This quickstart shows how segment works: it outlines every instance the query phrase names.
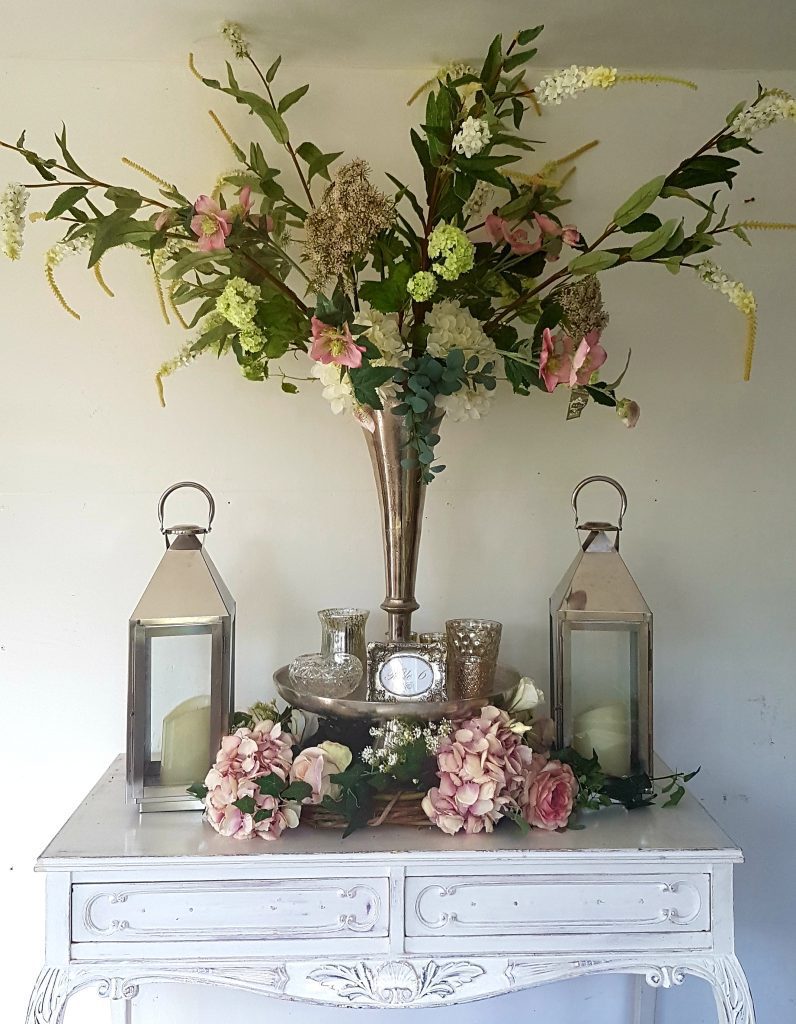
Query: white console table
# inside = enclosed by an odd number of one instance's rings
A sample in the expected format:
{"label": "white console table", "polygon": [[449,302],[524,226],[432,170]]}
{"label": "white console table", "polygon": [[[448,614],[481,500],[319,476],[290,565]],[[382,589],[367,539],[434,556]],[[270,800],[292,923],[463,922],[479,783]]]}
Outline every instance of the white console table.
{"label": "white console table", "polygon": [[115,762],[39,858],[47,883],[46,959],[30,1001],[27,1024],[60,1024],[70,995],[89,986],[110,999],[122,1020],[129,1019],[130,1005],[142,984],[170,982],[225,986],[318,1004],[387,1008],[444,1005],[485,998],[558,980],[605,972],[634,974],[654,988],[670,988],[692,974],[713,986],[720,1024],[754,1024],[749,986],[734,954],[732,870],[743,856],[697,802],[687,796],[676,810],[612,808],[589,817],[585,829],[552,834],[501,829],[493,836],[447,837],[437,830],[381,827],[341,840],[339,833],[301,827],[276,842],[241,842],[217,836],[194,812],[139,814],[124,802],[122,759]]}

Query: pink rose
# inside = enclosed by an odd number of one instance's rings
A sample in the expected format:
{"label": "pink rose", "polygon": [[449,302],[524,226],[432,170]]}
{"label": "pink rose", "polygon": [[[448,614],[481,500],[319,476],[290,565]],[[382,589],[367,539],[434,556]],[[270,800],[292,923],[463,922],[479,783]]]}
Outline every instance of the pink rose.
{"label": "pink rose", "polygon": [[526,820],[531,826],[546,830],[555,830],[566,826],[573,809],[574,799],[578,791],[578,784],[570,767],[557,760],[551,760],[544,763],[544,756],[536,754],[534,758],[536,770],[529,771],[519,799],[521,811]]}
{"label": "pink rose", "polygon": [[330,777],[346,770],[352,761],[352,755],[349,748],[341,744],[325,741],[319,745],[306,748],[299,753],[293,762],[290,772],[291,781],[304,781],[312,787],[312,793],[301,801],[306,804],[320,804],[325,796],[330,796],[334,800],[340,799],[340,786],[332,783]]}

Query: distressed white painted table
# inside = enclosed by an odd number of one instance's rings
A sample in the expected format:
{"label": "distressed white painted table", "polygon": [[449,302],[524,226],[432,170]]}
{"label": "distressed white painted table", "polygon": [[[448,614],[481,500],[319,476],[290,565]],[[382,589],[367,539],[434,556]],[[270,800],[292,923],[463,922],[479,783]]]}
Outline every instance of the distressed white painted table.
{"label": "distressed white painted table", "polygon": [[38,869],[47,873],[46,962],[31,998],[27,1024],[60,1024],[69,996],[89,986],[110,999],[124,1021],[141,984],[171,982],[225,986],[311,1003],[364,1007],[434,1006],[481,999],[557,980],[599,973],[629,973],[656,989],[678,985],[690,974],[706,980],[713,988],[721,1024],[754,1024],[749,987],[734,953],[732,871],[742,854],[697,803],[687,796],[676,811],[651,809],[629,813],[616,807],[590,817],[584,830],[525,836],[503,828],[492,836],[453,838],[434,830],[378,827],[342,840],[337,833],[300,828],[273,844],[220,838],[192,812],[139,814],[124,803],[122,759],[116,761],[40,857]]}

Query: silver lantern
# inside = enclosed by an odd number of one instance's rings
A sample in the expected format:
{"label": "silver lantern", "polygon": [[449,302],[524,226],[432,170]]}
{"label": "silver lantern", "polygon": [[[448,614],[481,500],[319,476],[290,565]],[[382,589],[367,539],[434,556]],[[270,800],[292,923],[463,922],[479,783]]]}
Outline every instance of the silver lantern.
{"label": "silver lantern", "polygon": [[[652,614],[619,553],[619,539],[628,498],[620,484],[608,476],[591,476],[577,485],[571,498],[581,549],[550,600],[551,697],[559,747],[571,745],[582,755],[589,758],[595,750],[607,775],[617,777],[651,770],[653,749],[652,658]],[[595,481],[605,482],[617,489],[622,503],[617,523],[579,521],[577,502],[582,488]]]}
{"label": "silver lantern", "polygon": [[[199,484],[187,481],[174,484],[161,495],[158,511],[161,532],[164,536],[167,550],[130,619],[127,742],[127,801],[137,803],[142,810],[175,810],[199,808],[196,799],[186,792],[186,786],[203,780],[219,748],[221,737],[228,732],[234,703],[234,657],[235,603],[203,545],[211,527],[216,506],[210,492]],[[208,526],[186,525],[164,526],[164,504],[171,493],[185,487],[201,490],[209,502]]]}

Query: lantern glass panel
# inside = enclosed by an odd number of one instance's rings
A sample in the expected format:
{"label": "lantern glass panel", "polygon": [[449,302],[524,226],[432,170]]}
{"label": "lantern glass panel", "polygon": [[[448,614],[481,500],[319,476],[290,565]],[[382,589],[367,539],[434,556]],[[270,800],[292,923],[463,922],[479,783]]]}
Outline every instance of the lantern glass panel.
{"label": "lantern glass panel", "polygon": [[596,749],[602,768],[610,775],[621,776],[647,768],[643,757],[644,741],[640,734],[646,720],[646,710],[639,707],[639,696],[644,689],[641,628],[638,624],[598,623],[566,623],[564,627],[564,676],[567,686],[565,701],[570,721],[567,730],[577,751],[588,758]]}
{"label": "lantern glass panel", "polygon": [[148,784],[158,784],[166,786],[187,785],[202,779],[208,768],[208,740],[210,735],[212,654],[213,639],[210,627],[185,627],[149,637],[150,698],[149,727],[149,762],[146,773]]}

